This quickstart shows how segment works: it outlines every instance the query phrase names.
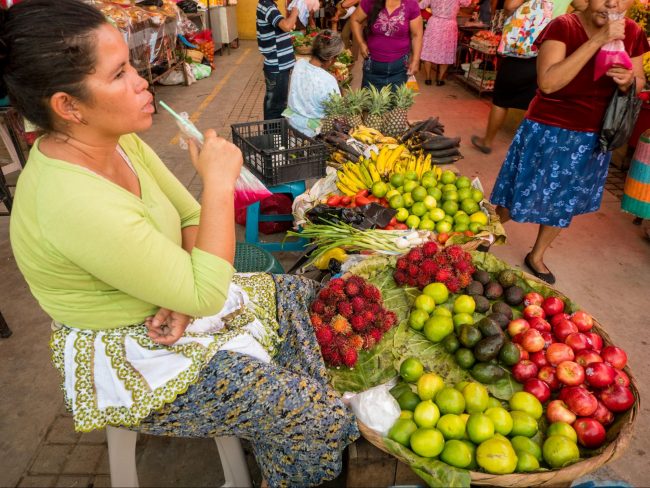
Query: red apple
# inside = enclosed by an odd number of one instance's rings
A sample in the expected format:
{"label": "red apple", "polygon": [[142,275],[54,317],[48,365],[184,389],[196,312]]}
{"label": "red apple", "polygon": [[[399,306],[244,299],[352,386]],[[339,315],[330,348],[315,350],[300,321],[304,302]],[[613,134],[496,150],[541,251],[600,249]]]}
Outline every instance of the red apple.
{"label": "red apple", "polygon": [[541,351],[544,349],[545,342],[540,333],[540,332],[534,329],[529,329],[523,333],[521,343],[525,350],[526,350],[530,353]]}
{"label": "red apple", "polygon": [[605,362],[609,363],[614,367],[620,370],[624,368],[627,362],[627,356],[624,350],[615,346],[607,346],[601,350],[601,356]]}
{"label": "red apple", "polygon": [[593,320],[590,315],[583,311],[577,311],[571,315],[571,321],[577,325],[579,332],[588,332],[593,326]]}
{"label": "red apple", "polygon": [[584,367],[591,363],[599,362],[603,362],[602,357],[595,351],[587,349],[576,352],[575,361],[579,364]]}
{"label": "red apple", "polygon": [[628,376],[625,372],[621,370],[615,369],[615,376],[614,383],[617,384],[621,386],[628,387],[630,384],[630,380]]}
{"label": "red apple", "polygon": [[614,420],[614,414],[606,408],[602,402],[598,400],[598,406],[596,410],[592,415],[592,419],[593,418],[600,422],[603,426],[607,426],[611,424]]}
{"label": "red apple", "polygon": [[614,384],[601,391],[600,398],[603,404],[612,412],[617,413],[626,411],[634,405],[635,399],[630,389],[616,384]]}
{"label": "red apple", "polygon": [[596,397],[584,388],[570,388],[563,397],[563,401],[565,401],[570,410],[578,416],[585,417],[592,415],[596,411],[598,404]]}
{"label": "red apple", "polygon": [[608,386],[614,382],[616,374],[614,368],[607,363],[600,362],[589,363],[585,368],[585,372],[586,382],[591,386],[597,388],[603,388]]}
{"label": "red apple", "polygon": [[568,335],[565,339],[564,343],[568,345],[576,352],[581,350],[590,349],[591,347],[589,343],[586,335],[579,332],[577,332]]}
{"label": "red apple", "polygon": [[567,361],[572,361],[575,356],[574,352],[568,345],[561,343],[553,343],[547,348],[546,353],[546,357],[549,363],[553,366],[557,366],[561,363]]}
{"label": "red apple", "polygon": [[534,317],[529,320],[530,328],[538,330],[540,333],[547,332],[551,332],[551,327],[550,323],[543,318],[539,317]]}
{"label": "red apple", "polygon": [[509,322],[507,329],[510,336],[513,337],[529,329],[530,327],[529,323],[525,319],[516,319]]}
{"label": "red apple", "polygon": [[545,342],[545,349],[547,349],[552,343],[556,342],[550,332],[542,332],[541,334]]}
{"label": "red apple", "polygon": [[532,361],[528,360],[521,360],[512,367],[512,374],[516,381],[523,384],[527,380],[536,377],[538,372],[538,368]]}
{"label": "red apple", "polygon": [[511,338],[511,341],[516,344],[521,345],[524,334],[524,332],[522,332],[517,334]]}
{"label": "red apple", "polygon": [[539,370],[537,378],[545,382],[549,386],[552,391],[558,390],[561,385],[559,381],[556,376],[556,369],[551,366],[542,366]]}
{"label": "red apple", "polygon": [[523,313],[524,318],[528,320],[532,319],[534,317],[538,317],[545,318],[545,313],[543,309],[540,305],[529,305],[524,308]]}
{"label": "red apple", "polygon": [[560,320],[570,320],[570,315],[566,313],[561,313],[553,316],[549,320],[553,328],[554,327],[555,327]]}
{"label": "red apple", "polygon": [[528,360],[529,358],[529,354],[521,345],[521,344],[515,342],[513,338],[513,341],[520,351],[520,360]]}
{"label": "red apple", "polygon": [[548,366],[549,364],[544,351],[538,351],[530,354],[530,360],[536,364],[540,369],[545,366]]}
{"label": "red apple", "polygon": [[605,441],[606,437],[606,433],[605,429],[601,423],[593,418],[579,418],[573,425],[577,435],[580,444],[587,448],[594,449],[600,447]]}
{"label": "red apple", "polygon": [[556,368],[556,375],[559,381],[563,384],[573,386],[581,384],[584,382],[585,378],[584,368],[578,364],[572,361],[562,361]]}
{"label": "red apple", "polygon": [[549,400],[551,394],[551,390],[548,384],[541,380],[537,378],[531,378],[525,381],[523,388],[525,392],[530,393],[536,397],[542,404]]}
{"label": "red apple", "polygon": [[603,342],[602,337],[598,334],[594,332],[586,332],[585,334],[587,337],[590,344],[593,349],[599,353],[600,353],[603,347]]}
{"label": "red apple", "polygon": [[543,302],[541,306],[544,310],[547,316],[552,316],[564,312],[564,302],[560,298],[556,297],[547,297]]}
{"label": "red apple", "polygon": [[576,325],[572,322],[568,320],[562,320],[554,327],[553,331],[554,335],[562,342],[572,333],[580,332],[579,331]]}
{"label": "red apple", "polygon": [[559,400],[554,400],[549,403],[546,410],[546,416],[550,423],[559,422],[564,422],[570,424],[570,425],[574,423],[576,419],[576,415],[571,411],[563,401],[558,399]]}
{"label": "red apple", "polygon": [[524,306],[535,305],[541,306],[544,300],[544,297],[540,294],[536,292],[528,292],[524,297]]}

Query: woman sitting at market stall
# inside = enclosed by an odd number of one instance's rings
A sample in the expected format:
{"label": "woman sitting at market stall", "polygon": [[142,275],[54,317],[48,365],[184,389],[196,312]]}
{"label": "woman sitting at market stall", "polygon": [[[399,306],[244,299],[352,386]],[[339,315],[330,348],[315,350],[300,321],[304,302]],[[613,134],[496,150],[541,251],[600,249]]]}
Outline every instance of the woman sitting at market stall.
{"label": "woman sitting at market stall", "polygon": [[236,275],[232,265],[235,251],[234,190],[243,160],[239,149],[207,130],[201,151],[192,143],[189,156],[204,184],[201,207],[150,148],[135,133],[150,128],[154,109],[147,83],[129,63],[129,50],[121,35],[98,10],[78,0],[26,0],[0,13],[1,74],[15,108],[46,132],[36,142],[18,182],[9,231],[15,260],[40,305],[53,319],[52,351],[55,365],[64,376],[63,390],[77,430],[88,431],[111,425],[126,426],[148,434],[191,437],[237,436],[250,441],[262,472],[270,485],[316,485],[340,473],[343,448],[358,436],[355,420],[327,383],[327,373],[309,321],[308,305],[316,290],[315,282],[297,277],[264,274]]}
{"label": "woman sitting at market stall", "polygon": [[[589,0],[587,10],[561,16],[551,22],[535,42],[539,47],[537,66],[539,88],[514,138],[495,184],[491,199],[503,221],[510,219],[540,224],[535,245],[523,262],[535,276],[552,284],[556,279],[544,262],[544,253],[562,229],[569,226],[574,216],[599,210],[611,153],[600,151],[599,133],[609,101],[617,90],[624,92],[641,88],[645,81],[642,66],[642,55],[650,49],[642,29],[630,19],[610,21],[607,12],[625,10],[626,6],[618,0]],[[596,54],[605,43],[617,39],[623,40],[626,51],[632,59],[633,69],[626,69],[617,65],[609,69],[605,75],[594,81]]]}
{"label": "woman sitting at market stall", "polygon": [[396,87],[406,83],[409,75],[415,75],[419,70],[423,33],[422,18],[417,0],[361,0],[359,6],[352,15],[351,20],[352,33],[359,47],[359,52],[364,59],[362,87],[373,85],[378,89],[391,84]]}
{"label": "woman sitting at market stall", "polygon": [[343,51],[344,45],[340,35],[330,30],[323,30],[315,37],[312,44],[312,55],[309,61],[302,59],[297,62],[293,70],[288,99],[288,108],[281,114],[286,117],[293,128],[310,137],[320,132],[320,126],[324,113],[323,101],[327,99],[331,93],[340,93],[336,78],[326,70],[336,61],[338,55]]}

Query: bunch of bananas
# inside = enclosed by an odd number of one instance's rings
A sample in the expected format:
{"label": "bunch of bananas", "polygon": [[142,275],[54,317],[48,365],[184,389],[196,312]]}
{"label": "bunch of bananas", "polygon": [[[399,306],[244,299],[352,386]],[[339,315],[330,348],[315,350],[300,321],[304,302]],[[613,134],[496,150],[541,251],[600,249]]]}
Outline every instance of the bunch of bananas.
{"label": "bunch of bananas", "polygon": [[358,163],[348,162],[342,165],[341,169],[337,170],[337,180],[336,185],[343,194],[351,196],[356,194],[361,190],[368,189],[372,187],[374,183],[381,181],[381,177],[375,164],[370,160],[364,158]]}
{"label": "bunch of bananas", "polygon": [[395,138],[391,137],[385,136],[376,129],[361,125],[356,127],[350,132],[350,136],[363,143],[371,145],[373,144],[377,145],[386,144],[397,144],[398,142]]}

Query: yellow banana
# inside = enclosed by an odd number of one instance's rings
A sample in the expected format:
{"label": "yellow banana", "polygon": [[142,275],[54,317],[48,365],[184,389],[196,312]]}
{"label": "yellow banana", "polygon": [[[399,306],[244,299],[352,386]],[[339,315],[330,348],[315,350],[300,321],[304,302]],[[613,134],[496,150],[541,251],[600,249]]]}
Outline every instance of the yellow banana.
{"label": "yellow banana", "polygon": [[372,161],[376,163],[378,160],[379,153],[375,151],[370,151],[370,158]]}
{"label": "yellow banana", "polygon": [[387,161],[387,166],[390,167],[402,154],[405,149],[404,145],[400,145],[392,151]]}
{"label": "yellow banana", "polygon": [[420,155],[416,157],[415,170],[416,174],[418,175],[418,179],[421,179],[422,175],[423,161],[424,158]]}
{"label": "yellow banana", "polygon": [[356,191],[360,190],[359,186],[342,171],[337,171],[337,173],[338,181],[351,190]]}
{"label": "yellow banana", "polygon": [[383,137],[383,134],[375,128],[364,126],[365,125],[361,125],[357,127],[357,131],[359,131],[367,133],[375,137]]}
{"label": "yellow banana", "polygon": [[344,173],[348,179],[352,181],[354,185],[358,188],[365,188],[365,184],[362,177],[355,171],[357,165],[353,163],[347,163],[343,168]]}
{"label": "yellow banana", "polygon": [[346,186],[340,181],[336,181],[335,183],[338,189],[345,195],[349,196],[353,196],[357,193]]}
{"label": "yellow banana", "polygon": [[374,184],[375,183],[381,181],[381,178],[379,173],[374,163],[370,162],[368,165],[368,170],[372,179]]}
{"label": "yellow banana", "polygon": [[434,165],[433,168],[433,170],[437,180],[439,180],[441,176],[443,170],[436,165]]}
{"label": "yellow banana", "polygon": [[361,164],[360,166],[359,164],[350,162],[347,166],[353,174],[355,178],[359,183],[359,184],[364,185],[364,179],[360,169]]}
{"label": "yellow banana", "polygon": [[380,174],[385,174],[387,167],[386,162],[387,164],[387,156],[390,150],[387,146],[383,146],[380,151],[377,157],[376,165],[378,170]]}
{"label": "yellow banana", "polygon": [[428,172],[431,171],[431,156],[432,155],[428,154],[427,155],[424,159],[423,168],[422,174],[423,172],[423,174]]}
{"label": "yellow banana", "polygon": [[364,183],[366,184],[366,188],[370,188],[373,184],[373,181],[366,167],[362,165],[359,165],[359,169],[363,178]]}

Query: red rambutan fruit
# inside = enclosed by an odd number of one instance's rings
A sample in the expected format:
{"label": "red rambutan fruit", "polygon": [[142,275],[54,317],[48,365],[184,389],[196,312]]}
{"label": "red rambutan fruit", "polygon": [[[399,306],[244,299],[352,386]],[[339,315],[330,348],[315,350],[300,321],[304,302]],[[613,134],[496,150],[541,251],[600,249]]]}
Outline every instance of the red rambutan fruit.
{"label": "red rambutan fruit", "polygon": [[310,319],[312,325],[316,330],[324,326],[323,321],[321,316],[316,314],[311,314]]}
{"label": "red rambutan fruit", "polygon": [[352,277],[346,284],[345,286],[345,290],[346,294],[350,297],[354,297],[358,295],[360,293],[361,289],[360,285],[355,281],[352,281]]}
{"label": "red rambutan fruit", "polygon": [[383,332],[379,329],[375,328],[371,330],[369,334],[375,341],[375,343],[377,343],[381,340],[383,336]]}
{"label": "red rambutan fruit", "polygon": [[431,276],[422,273],[417,276],[417,284],[418,288],[422,289],[426,286],[431,282]]}
{"label": "red rambutan fruit", "polygon": [[398,320],[397,314],[391,310],[387,310],[385,314],[383,319],[385,324],[389,324],[389,328],[390,328],[397,324]]}
{"label": "red rambutan fruit", "polygon": [[406,270],[408,266],[408,264],[407,260],[403,258],[399,258],[396,263],[396,269],[401,270]]}
{"label": "red rambutan fruit", "polygon": [[357,351],[351,347],[343,352],[342,357],[342,361],[344,365],[350,368],[354,367],[358,359]]}
{"label": "red rambutan fruit", "polygon": [[466,274],[462,274],[458,276],[457,276],[461,288],[465,288],[471,283],[472,279],[470,275]]}
{"label": "red rambutan fruit", "polygon": [[457,245],[453,245],[446,248],[446,254],[450,257],[452,261],[456,262],[463,258],[464,254],[464,253],[463,249],[459,246]]}
{"label": "red rambutan fruit", "polygon": [[421,264],[420,268],[422,273],[429,276],[435,276],[435,274],[438,270],[439,268],[433,260],[429,259],[425,259]]}
{"label": "red rambutan fruit", "polygon": [[334,339],[334,334],[332,329],[328,327],[322,327],[315,333],[318,343],[322,346],[326,346],[332,343],[333,337]]}
{"label": "red rambutan fruit", "polygon": [[368,311],[372,312],[375,316],[381,313],[382,311],[382,307],[379,303],[375,302],[368,305]]}
{"label": "red rambutan fruit", "polygon": [[366,303],[364,299],[360,296],[355,296],[350,302],[354,311],[358,313],[363,311],[366,307]]}
{"label": "red rambutan fruit", "polygon": [[374,323],[377,317],[377,313],[374,312],[370,310],[366,310],[363,314],[363,318],[364,322],[366,325]]}
{"label": "red rambutan fruit", "polygon": [[407,279],[407,282],[408,286],[413,287],[417,287],[417,279],[414,277],[409,276]]}
{"label": "red rambutan fruit", "polygon": [[441,268],[443,269],[439,269],[435,276],[435,281],[444,283],[449,279],[452,277],[452,272],[450,269],[446,268]]}
{"label": "red rambutan fruit", "polygon": [[354,334],[350,336],[349,341],[350,346],[357,350],[359,350],[363,347],[364,343],[364,340],[362,336],[358,334]]}
{"label": "red rambutan fruit", "polygon": [[460,291],[461,287],[459,280],[455,277],[450,277],[445,283],[448,289],[451,293],[457,293]]}
{"label": "red rambutan fruit", "polygon": [[421,248],[417,247],[409,251],[409,252],[406,257],[409,263],[412,264],[417,264],[424,258]]}
{"label": "red rambutan fruit", "polygon": [[430,257],[434,255],[438,252],[438,246],[435,242],[431,241],[427,241],[422,247],[422,251],[424,256],[426,257]]}
{"label": "red rambutan fruit", "polygon": [[326,287],[321,290],[318,296],[319,299],[324,302],[327,302],[331,299],[332,295],[332,290],[328,287]]}
{"label": "red rambutan fruit", "polygon": [[342,301],[337,304],[337,308],[338,312],[346,318],[350,318],[353,314],[355,312],[353,311],[351,303],[348,301]]}
{"label": "red rambutan fruit", "polygon": [[345,317],[341,316],[336,316],[332,321],[331,326],[333,330],[339,334],[347,335],[351,332],[351,328],[349,322]]}
{"label": "red rambutan fruit", "polygon": [[368,284],[364,287],[363,292],[363,294],[366,299],[372,301],[378,301],[382,298],[380,290],[374,286],[369,284]]}
{"label": "red rambutan fruit", "polygon": [[459,260],[455,265],[455,268],[459,273],[464,274],[468,273],[471,267],[472,268],[473,267],[471,263],[463,260]]}
{"label": "red rambutan fruit", "polygon": [[325,306],[324,302],[318,299],[312,303],[311,308],[313,312],[319,314],[323,314],[325,311]]}
{"label": "red rambutan fruit", "polygon": [[362,315],[355,315],[350,319],[350,323],[353,329],[358,332],[361,332],[365,330],[367,326],[367,322],[366,321]]}
{"label": "red rambutan fruit", "polygon": [[393,277],[395,281],[398,286],[403,286],[406,282],[407,278],[407,274],[403,271],[402,270],[398,270],[394,272]]}
{"label": "red rambutan fruit", "polygon": [[410,264],[408,267],[408,275],[412,277],[416,277],[419,274],[420,270],[419,266],[414,264]]}

